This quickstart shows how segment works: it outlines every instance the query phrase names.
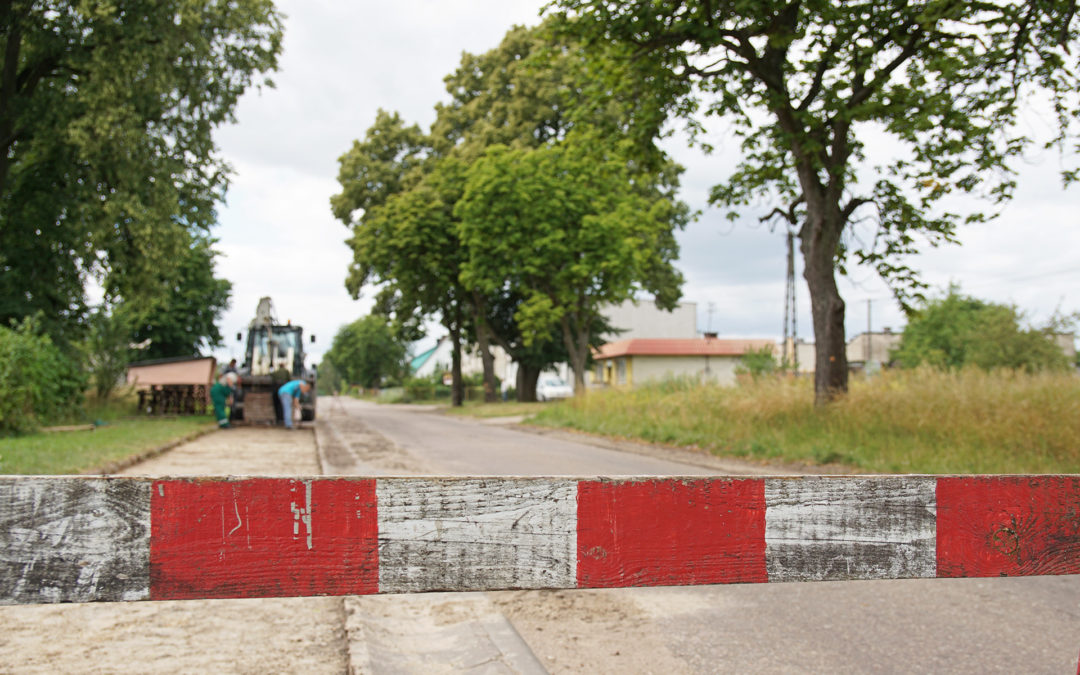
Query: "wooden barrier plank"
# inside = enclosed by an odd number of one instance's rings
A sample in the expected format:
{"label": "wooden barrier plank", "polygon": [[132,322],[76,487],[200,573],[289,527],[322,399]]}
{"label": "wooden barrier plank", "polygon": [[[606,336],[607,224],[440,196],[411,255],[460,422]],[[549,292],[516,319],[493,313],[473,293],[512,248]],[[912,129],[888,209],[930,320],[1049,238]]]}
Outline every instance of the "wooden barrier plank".
{"label": "wooden barrier plank", "polygon": [[575,583],[575,511],[576,481],[561,479],[379,479],[377,490],[380,563],[378,584],[381,592],[412,592],[446,590],[491,590],[513,588],[572,588]]}
{"label": "wooden barrier plank", "polygon": [[257,478],[242,480],[155,480],[151,494],[152,532],[150,543],[150,599],[232,598],[370,594],[378,591],[378,562],[374,480]]}
{"label": "wooden barrier plank", "polygon": [[836,478],[810,477],[799,480],[765,480],[765,500],[767,504],[765,541],[769,581],[815,581],[860,578],[919,578],[936,576],[935,541],[935,477],[900,477]]}
{"label": "wooden barrier plank", "polygon": [[19,477],[0,480],[0,604],[32,603],[143,600],[148,598],[150,521],[149,481],[144,479],[72,478]]}
{"label": "wooden barrier plank", "polygon": [[570,588],[857,579],[1080,574],[1080,476],[912,476],[621,478],[376,478],[340,477],[168,479],[16,476],[0,478],[0,604],[25,603],[392,593],[530,588]]}
{"label": "wooden barrier plank", "polygon": [[649,479],[633,481],[580,481],[578,496],[578,587],[611,587],[763,582],[768,580],[765,559],[765,506],[763,481],[759,479],[740,479],[662,480]]}

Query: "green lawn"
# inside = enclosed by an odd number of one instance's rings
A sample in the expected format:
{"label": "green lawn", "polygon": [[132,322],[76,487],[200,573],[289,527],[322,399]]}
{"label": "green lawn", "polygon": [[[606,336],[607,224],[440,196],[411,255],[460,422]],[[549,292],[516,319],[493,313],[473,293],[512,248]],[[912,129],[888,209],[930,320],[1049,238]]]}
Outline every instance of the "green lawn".
{"label": "green lawn", "polygon": [[212,426],[214,421],[209,415],[166,419],[116,419],[91,431],[80,431],[45,433],[41,432],[24,436],[0,438],[0,474],[77,474],[143,453]]}

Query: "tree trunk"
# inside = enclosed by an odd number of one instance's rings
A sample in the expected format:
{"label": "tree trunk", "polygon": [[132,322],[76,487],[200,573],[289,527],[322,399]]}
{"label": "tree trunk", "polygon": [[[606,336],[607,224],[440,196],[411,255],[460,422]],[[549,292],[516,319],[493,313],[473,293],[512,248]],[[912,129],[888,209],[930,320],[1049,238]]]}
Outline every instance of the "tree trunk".
{"label": "tree trunk", "polygon": [[537,402],[536,390],[539,376],[541,371],[539,367],[524,364],[519,362],[518,365],[516,383],[517,401],[522,402]]}
{"label": "tree trunk", "polygon": [[574,390],[575,396],[584,396],[586,392],[585,377],[585,369],[588,357],[588,322],[579,320],[572,322],[568,316],[563,316],[562,321],[564,343],[570,361],[570,365],[574,375]]}
{"label": "tree trunk", "polygon": [[494,360],[491,348],[490,330],[485,318],[486,308],[482,297],[474,293],[473,305],[478,347],[482,363],[483,375],[484,401],[489,404],[498,401],[498,393],[495,381]]}
{"label": "tree trunk", "polygon": [[452,361],[451,372],[452,376],[451,393],[451,404],[455,407],[459,407],[463,405],[464,397],[464,389],[461,368],[461,353],[460,322],[456,322],[450,329],[450,333],[452,349]]}
{"label": "tree trunk", "polygon": [[[845,323],[845,304],[839,293],[835,278],[835,259],[839,235],[829,236],[832,232],[842,231],[833,224],[806,230],[818,232],[818,236],[800,236],[800,246],[804,261],[804,277],[807,282],[810,294],[815,343],[815,404],[819,406],[829,403],[848,391],[848,370],[846,356]],[[807,215],[808,225],[828,218],[811,212]]]}

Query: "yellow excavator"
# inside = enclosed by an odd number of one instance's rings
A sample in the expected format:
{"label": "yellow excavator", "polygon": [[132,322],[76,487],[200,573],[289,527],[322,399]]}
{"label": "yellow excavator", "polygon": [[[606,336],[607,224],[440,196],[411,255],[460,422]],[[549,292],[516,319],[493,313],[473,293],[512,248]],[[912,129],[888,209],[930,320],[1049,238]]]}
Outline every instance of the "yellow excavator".
{"label": "yellow excavator", "polygon": [[[243,362],[238,370],[241,380],[240,389],[235,397],[231,420],[251,424],[276,424],[282,421],[282,410],[276,394],[281,385],[293,379],[302,379],[311,383],[310,393],[301,395],[299,410],[300,421],[314,421],[316,412],[316,369],[305,366],[305,358],[302,327],[292,325],[290,320],[281,325],[275,317],[271,298],[263,297],[259,301],[254,319],[249,323]],[[242,342],[243,334],[237,333],[237,340]],[[315,335],[310,335],[310,342],[315,343]]]}

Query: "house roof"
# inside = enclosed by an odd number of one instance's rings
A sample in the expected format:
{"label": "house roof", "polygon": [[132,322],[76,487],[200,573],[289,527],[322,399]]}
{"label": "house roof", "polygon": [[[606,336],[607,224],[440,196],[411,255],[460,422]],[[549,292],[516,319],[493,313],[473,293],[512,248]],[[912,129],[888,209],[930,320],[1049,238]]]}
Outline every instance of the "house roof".
{"label": "house roof", "polygon": [[410,369],[414,372],[420,368],[437,350],[441,342],[436,342],[436,346],[429,349],[413,358],[410,362]]}
{"label": "house roof", "polygon": [[750,351],[765,348],[776,349],[774,341],[766,339],[740,339],[686,338],[649,339],[638,338],[622,340],[604,344],[599,349],[594,351],[594,359],[605,359],[623,356],[740,356]]}

